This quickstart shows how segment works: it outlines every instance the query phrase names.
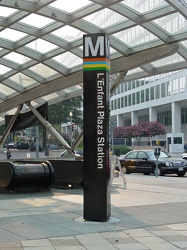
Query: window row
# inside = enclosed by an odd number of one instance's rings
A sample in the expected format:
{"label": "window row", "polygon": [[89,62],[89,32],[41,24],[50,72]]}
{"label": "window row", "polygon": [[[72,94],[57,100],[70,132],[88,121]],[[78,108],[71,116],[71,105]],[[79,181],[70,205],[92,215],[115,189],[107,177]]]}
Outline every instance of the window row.
{"label": "window row", "polygon": [[[118,98],[112,100],[111,103],[111,110],[114,110],[134,105],[154,100],[162,98],[183,92],[186,90],[185,81],[185,77],[181,77],[180,79],[176,79],[172,81],[165,82],[158,85],[143,89],[143,90]],[[131,83],[131,87],[137,86],[137,81],[133,81],[129,83]],[[124,92],[123,85],[121,85],[121,92]],[[129,84],[125,85],[128,86],[128,85]]]}

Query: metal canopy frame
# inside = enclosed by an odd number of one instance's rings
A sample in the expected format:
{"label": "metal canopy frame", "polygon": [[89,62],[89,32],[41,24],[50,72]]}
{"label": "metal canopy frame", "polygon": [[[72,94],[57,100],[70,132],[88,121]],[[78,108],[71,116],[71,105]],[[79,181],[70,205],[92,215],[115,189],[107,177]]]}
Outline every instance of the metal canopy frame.
{"label": "metal canopy frame", "polygon": [[[61,0],[0,0],[0,7],[0,125],[3,124],[5,115],[16,113],[16,108],[22,104],[31,101],[33,107],[37,107],[47,101],[49,105],[80,95],[82,95],[83,79],[82,74],[82,50],[83,42],[82,35],[88,33],[105,33],[110,37],[111,55],[111,72],[110,83],[112,87],[126,81],[179,70],[187,69],[187,4],[185,0],[166,0],[152,1],[146,0],[137,2],[129,0],[122,1],[118,0],[79,0],[79,6],[75,7],[73,11],[68,11],[62,8],[72,0],[63,0],[63,6]],[[175,19],[179,18],[181,21],[180,29],[170,30],[166,27],[166,23]],[[126,41],[130,29],[135,33],[130,42]],[[27,111],[28,107],[24,105],[21,112]],[[138,29],[142,35],[136,36],[136,29]],[[161,52],[163,47],[165,54]],[[158,63],[153,63],[156,59]]]}

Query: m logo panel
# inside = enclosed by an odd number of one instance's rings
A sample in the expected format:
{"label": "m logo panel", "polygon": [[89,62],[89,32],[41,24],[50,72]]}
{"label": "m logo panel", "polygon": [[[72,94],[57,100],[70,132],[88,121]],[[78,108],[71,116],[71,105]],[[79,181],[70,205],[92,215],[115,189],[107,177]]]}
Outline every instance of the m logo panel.
{"label": "m logo panel", "polygon": [[110,115],[109,100],[109,74],[110,70],[109,49],[109,38],[104,34],[97,34],[83,35],[83,65],[84,91],[83,89],[84,97],[84,214],[83,216],[85,220],[102,221],[106,221],[111,215],[110,188],[110,176],[109,153],[109,119]]}

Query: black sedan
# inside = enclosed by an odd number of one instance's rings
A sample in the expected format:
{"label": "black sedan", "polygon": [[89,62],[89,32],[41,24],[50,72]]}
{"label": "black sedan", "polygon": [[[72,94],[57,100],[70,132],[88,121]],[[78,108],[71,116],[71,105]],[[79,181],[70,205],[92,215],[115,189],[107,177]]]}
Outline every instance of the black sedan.
{"label": "black sedan", "polygon": [[[156,175],[156,158],[154,152],[154,150],[134,150],[129,152],[125,155],[119,157],[119,161],[120,161],[123,172],[124,173],[128,174],[133,173],[137,173],[152,174]],[[158,158],[158,166],[157,175],[163,176],[166,174],[176,174],[181,177],[185,175],[187,171],[187,161],[182,159],[172,159],[171,156],[166,153],[162,151],[160,151],[160,155]]]}

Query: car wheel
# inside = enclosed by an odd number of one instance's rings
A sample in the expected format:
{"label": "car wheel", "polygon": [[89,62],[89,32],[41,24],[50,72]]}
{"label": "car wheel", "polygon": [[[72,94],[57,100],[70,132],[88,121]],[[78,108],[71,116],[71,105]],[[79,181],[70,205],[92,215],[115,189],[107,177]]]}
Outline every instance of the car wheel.
{"label": "car wheel", "polygon": [[186,173],[187,172],[183,173],[180,173],[176,174],[180,177],[183,177]]}

